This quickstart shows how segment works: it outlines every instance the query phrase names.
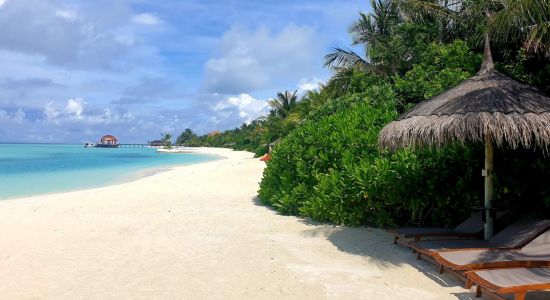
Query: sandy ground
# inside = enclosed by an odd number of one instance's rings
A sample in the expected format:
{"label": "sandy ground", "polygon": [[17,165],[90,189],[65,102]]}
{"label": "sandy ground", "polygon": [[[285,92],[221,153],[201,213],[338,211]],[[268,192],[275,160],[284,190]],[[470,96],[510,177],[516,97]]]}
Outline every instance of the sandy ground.
{"label": "sandy ground", "polygon": [[416,261],[408,250],[392,244],[391,238],[382,230],[319,225],[294,217],[282,216],[259,204],[255,198],[264,165],[249,153],[217,149],[203,149],[199,151],[227,156],[225,160],[178,168],[128,183],[97,189],[19,199],[0,201],[0,299],[342,299],[471,299],[472,295],[450,276],[438,275],[433,266],[423,261]]}

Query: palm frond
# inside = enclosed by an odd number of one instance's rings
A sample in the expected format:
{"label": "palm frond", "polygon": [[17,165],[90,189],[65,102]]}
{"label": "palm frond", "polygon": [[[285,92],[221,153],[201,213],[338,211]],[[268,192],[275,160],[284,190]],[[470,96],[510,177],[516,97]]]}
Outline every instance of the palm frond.
{"label": "palm frond", "polygon": [[398,4],[402,13],[409,19],[423,19],[429,16],[432,17],[436,17],[449,18],[454,19],[458,17],[458,12],[461,5],[463,1],[438,1],[408,0],[397,0]]}
{"label": "palm frond", "polygon": [[550,58],[550,4],[548,0],[500,0],[500,4],[503,8],[490,19],[488,29],[495,40],[504,41],[512,40],[513,41],[522,41],[526,50],[537,53],[541,53]]}
{"label": "palm frond", "polygon": [[368,66],[368,62],[357,54],[351,50],[345,50],[341,48],[334,48],[334,51],[331,53],[326,55],[324,59],[324,67],[335,70],[339,68],[351,68],[349,67],[365,68]]}
{"label": "palm frond", "polygon": [[350,33],[352,40],[352,45],[367,44],[373,39],[373,35],[376,31],[376,26],[371,18],[371,16],[360,12],[360,18],[354,21],[350,27],[348,31]]}
{"label": "palm frond", "polygon": [[330,79],[327,83],[325,88],[331,97],[336,98],[347,93],[349,91],[352,81],[352,76],[354,72],[354,68],[338,68]]}

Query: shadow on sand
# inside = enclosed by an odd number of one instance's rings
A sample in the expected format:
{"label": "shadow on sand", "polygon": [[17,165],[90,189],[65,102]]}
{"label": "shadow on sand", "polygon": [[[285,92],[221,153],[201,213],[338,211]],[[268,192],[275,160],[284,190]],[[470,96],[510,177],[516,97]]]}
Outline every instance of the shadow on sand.
{"label": "shadow on sand", "polygon": [[[338,226],[316,222],[309,219],[297,217],[299,221],[307,225],[310,229],[303,231],[302,234],[305,237],[324,237],[334,245],[339,250],[346,253],[360,256],[381,268],[388,268],[405,264],[409,265],[444,287],[464,286],[462,282],[450,275],[446,274],[439,274],[436,267],[432,264],[424,260],[417,260],[415,255],[407,248],[403,246],[393,244],[393,239],[385,230],[367,227],[358,227]],[[473,293],[467,292],[462,293],[454,293],[457,299],[464,300],[481,299],[474,297]],[[256,197],[252,200],[255,205],[263,207],[276,213],[278,213],[269,206],[264,204]]]}

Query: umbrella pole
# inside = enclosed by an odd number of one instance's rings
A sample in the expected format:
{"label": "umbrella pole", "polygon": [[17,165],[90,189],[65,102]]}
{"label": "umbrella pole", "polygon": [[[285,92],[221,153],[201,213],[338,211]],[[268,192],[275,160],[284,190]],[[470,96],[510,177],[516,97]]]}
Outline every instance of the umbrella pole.
{"label": "umbrella pole", "polygon": [[485,240],[490,239],[493,235],[493,221],[491,212],[493,195],[493,182],[492,178],[493,174],[493,144],[491,139],[489,135],[485,135],[485,170],[484,168],[485,183],[484,201],[485,207],[486,221],[484,225],[484,236]]}

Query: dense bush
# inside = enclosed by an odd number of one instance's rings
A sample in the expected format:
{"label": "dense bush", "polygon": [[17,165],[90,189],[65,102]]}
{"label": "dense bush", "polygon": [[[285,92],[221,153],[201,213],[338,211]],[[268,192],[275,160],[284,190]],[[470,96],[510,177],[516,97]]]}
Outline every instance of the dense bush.
{"label": "dense bush", "polygon": [[[397,115],[392,101],[395,97],[389,85],[371,87],[362,94],[351,95],[334,101],[320,110],[330,114],[324,116],[314,116],[293,132],[275,148],[272,159],[265,170],[259,193],[261,200],[281,213],[299,215],[317,220],[340,224],[358,225],[367,223],[381,226],[410,224],[439,225],[454,225],[472,212],[472,207],[483,205],[483,178],[480,171],[483,166],[484,149],[482,144],[462,145],[451,145],[443,149],[403,150],[392,153],[380,152],[377,147],[377,138],[380,129]],[[497,149],[495,155],[495,205],[519,213],[526,212],[543,216],[548,214],[550,207],[550,161],[539,151]]]}
{"label": "dense bush", "polygon": [[380,153],[376,144],[379,130],[396,116],[394,103],[395,95],[389,85],[370,87],[363,95],[355,94],[336,101],[339,105],[330,104],[324,109],[335,112],[327,117],[310,120],[294,131],[275,148],[273,159],[266,168],[259,193],[261,199],[282,213],[296,214],[334,223],[355,225],[369,223],[383,226],[406,222],[450,224],[469,213],[471,205],[479,205],[482,185],[478,172],[482,153],[457,146],[441,151],[412,152],[405,150],[394,153]]}
{"label": "dense bush", "polygon": [[419,60],[404,76],[395,78],[395,86],[401,96],[405,98],[406,102],[418,102],[422,100],[428,99],[440,93],[447,88],[456,85],[475,74],[479,68],[481,61],[481,56],[475,54],[471,51],[466,43],[460,40],[457,40],[449,44],[445,45],[433,43],[426,47]]}

